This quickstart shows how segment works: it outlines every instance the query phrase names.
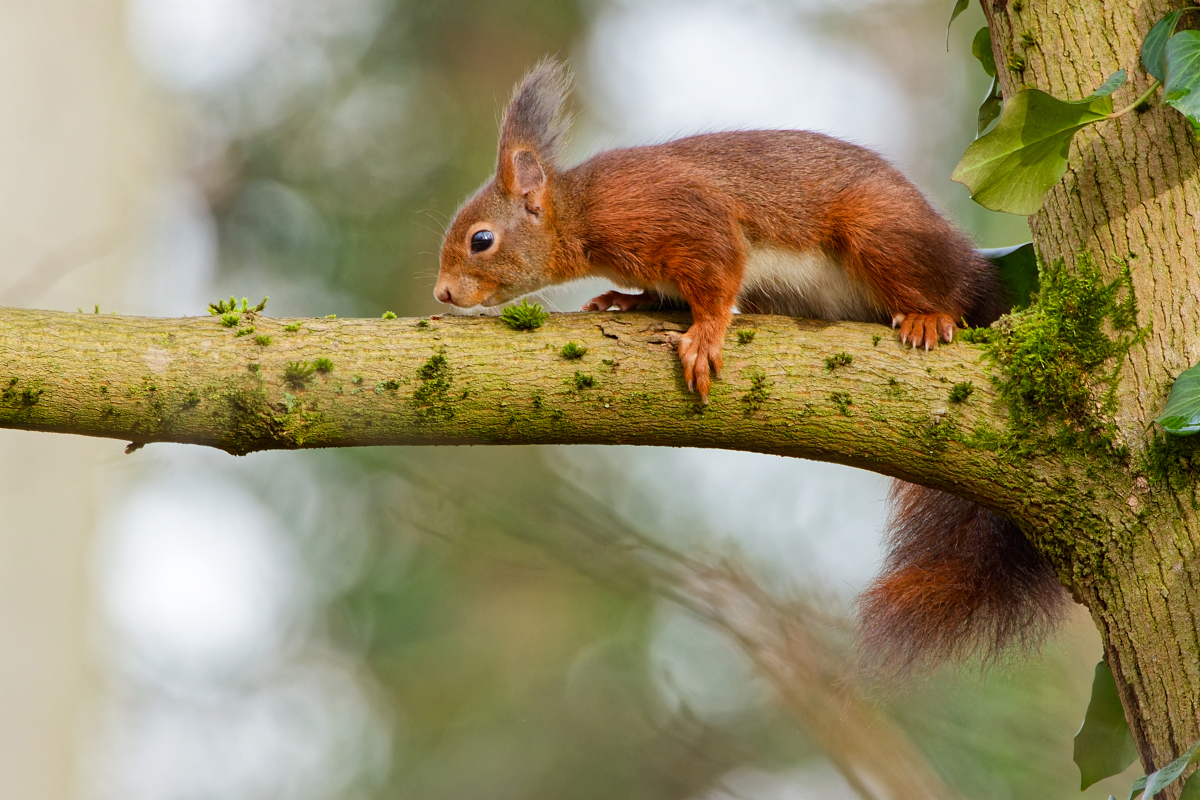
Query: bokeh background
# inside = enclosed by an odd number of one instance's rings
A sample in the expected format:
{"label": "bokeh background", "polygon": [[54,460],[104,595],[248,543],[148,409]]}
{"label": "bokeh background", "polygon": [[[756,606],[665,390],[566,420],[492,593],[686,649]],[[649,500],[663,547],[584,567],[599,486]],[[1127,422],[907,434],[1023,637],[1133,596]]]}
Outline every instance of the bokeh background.
{"label": "bokeh background", "polygon": [[[855,592],[878,569],[885,480],[847,468],[750,454],[629,448],[426,448],[230,455],[182,446],[152,445],[128,457],[118,442],[0,430],[0,797],[219,800],[371,798],[774,799],[857,795],[728,633],[674,601],[654,571],[673,559],[725,567],[781,602],[802,601],[841,625]],[[431,295],[441,231],[459,202],[492,173],[497,117],[515,80],[546,53],[568,60],[577,74],[572,160],[603,148],[722,128],[793,127],[822,130],[881,150],[984,247],[1027,241],[1025,221],[979,209],[948,176],[969,141],[987,80],[968,52],[983,15],[973,6],[945,36],[950,0],[45,0],[0,3],[0,305],[171,316],[200,314],[218,296],[271,297],[267,312],[287,317],[441,313]],[[1085,709],[1099,638],[1081,611],[1041,653],[983,671],[969,666],[870,691],[874,710],[906,733],[932,767],[968,798],[1079,797],[1070,741]],[[555,309],[576,309],[597,284],[547,290],[539,299]],[[1130,774],[1089,790],[1088,798],[1122,793]]]}

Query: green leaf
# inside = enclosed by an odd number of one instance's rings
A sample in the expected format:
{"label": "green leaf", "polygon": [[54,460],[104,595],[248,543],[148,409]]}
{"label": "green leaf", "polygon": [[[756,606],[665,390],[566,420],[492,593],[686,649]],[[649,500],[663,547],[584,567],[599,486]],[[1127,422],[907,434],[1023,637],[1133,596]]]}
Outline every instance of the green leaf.
{"label": "green leaf", "polygon": [[1002,114],[1003,102],[998,77],[993,77],[988,94],[979,108],[977,118],[977,138],[983,135],[988,128]]}
{"label": "green leaf", "polygon": [[1090,97],[1076,102],[1061,101],[1037,89],[1025,89],[1005,103],[999,122],[991,132],[979,138],[968,147],[951,178],[967,186],[976,202],[992,210],[1025,215],[1036,213],[1041,207],[1045,192],[1061,179],[1066,170],[1070,142],[1075,132],[1088,125],[1107,118],[1113,110],[1110,94],[1124,82],[1124,70],[1113,75]]}
{"label": "green leaf", "polygon": [[1114,73],[1096,90],[1090,95],[1079,102],[1087,102],[1110,95],[1125,84],[1127,76],[1125,69],[1121,69]]}
{"label": "green leaf", "polygon": [[1090,701],[1081,727],[1074,740],[1074,760],[1080,770],[1082,791],[1102,779],[1122,772],[1137,758],[1137,751],[1124,714],[1113,675],[1106,662],[1100,661],[1096,666]]}
{"label": "green leaf", "polygon": [[951,16],[947,24],[946,41],[947,51],[949,48],[949,37],[950,29],[954,21],[968,6],[969,0],[956,0]]}
{"label": "green leaf", "polygon": [[1196,777],[1198,773],[1193,773],[1184,783],[1184,785],[1179,800],[1200,800],[1200,780]]}
{"label": "green leaf", "polygon": [[973,40],[971,48],[972,55],[979,60],[985,72],[991,77],[995,77],[997,73],[992,46],[992,42],[989,28],[985,26],[977,32]]}
{"label": "green leaf", "polygon": [[1143,66],[1148,73],[1160,81],[1164,81],[1165,67],[1165,55],[1164,51],[1167,41],[1172,35],[1182,14],[1182,10],[1177,10],[1168,14],[1151,28],[1144,40],[1141,52],[1141,59]]}
{"label": "green leaf", "polygon": [[1178,778],[1189,765],[1200,759],[1200,742],[1196,742],[1185,753],[1162,768],[1146,777],[1146,783],[1143,795],[1143,800],[1150,800],[1160,791]]}
{"label": "green leaf", "polygon": [[1165,43],[1165,73],[1163,103],[1173,107],[1185,116],[1191,125],[1195,136],[1200,140],[1200,73],[1200,31],[1187,30],[1176,33]]}
{"label": "green leaf", "polygon": [[1129,795],[1127,800],[1133,800],[1134,797],[1144,789],[1147,781],[1147,776],[1142,776],[1135,780],[1131,786]]}
{"label": "green leaf", "polygon": [[1172,386],[1167,403],[1162,413],[1156,420],[1168,433],[1178,436],[1189,436],[1200,432],[1200,363],[1180,374]]}
{"label": "green leaf", "polygon": [[1029,307],[1032,296],[1038,292],[1039,281],[1037,257],[1032,242],[1016,246],[994,249],[985,249],[978,251],[997,267],[1000,278],[1010,291],[1014,311]]}

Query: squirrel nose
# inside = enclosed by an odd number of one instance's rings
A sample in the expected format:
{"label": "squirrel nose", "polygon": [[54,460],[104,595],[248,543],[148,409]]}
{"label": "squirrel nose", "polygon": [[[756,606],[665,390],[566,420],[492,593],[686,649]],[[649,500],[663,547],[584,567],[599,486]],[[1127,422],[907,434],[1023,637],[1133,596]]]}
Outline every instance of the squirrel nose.
{"label": "squirrel nose", "polygon": [[435,298],[440,302],[447,304],[452,304],[453,300],[451,290],[447,287],[444,286],[435,288]]}

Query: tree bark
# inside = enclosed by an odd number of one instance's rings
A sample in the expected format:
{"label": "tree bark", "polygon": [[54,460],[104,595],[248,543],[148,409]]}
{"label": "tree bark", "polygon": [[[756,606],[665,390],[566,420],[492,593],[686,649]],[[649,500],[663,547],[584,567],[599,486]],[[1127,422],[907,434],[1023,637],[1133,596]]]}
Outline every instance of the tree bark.
{"label": "tree bark", "polygon": [[[1117,677],[1127,715],[1147,772],[1165,765],[1200,737],[1200,564],[1196,556],[1200,535],[1195,478],[1186,454],[1176,456],[1178,480],[1155,480],[1148,467],[1156,455],[1152,420],[1161,410],[1175,376],[1200,360],[1200,239],[1197,235],[1200,201],[1196,144],[1186,121],[1175,111],[1156,102],[1147,109],[1089,127],[1074,138],[1067,177],[1048,193],[1043,210],[1030,219],[1036,246],[1045,264],[1061,258],[1069,270],[1080,253],[1088,253],[1110,281],[1128,264],[1139,325],[1149,332],[1122,360],[1111,420],[1131,455],[1129,471],[1135,481],[1123,514],[1113,518],[1107,542],[1080,535],[1100,547],[1099,569],[1071,584],[1077,596],[1087,604],[1105,640],[1106,656]],[[1140,45],[1152,25],[1181,4],[1167,1],[1057,3],[983,0],[1005,97],[1028,85],[1063,99],[1084,98],[1115,70],[1127,68],[1130,82],[1114,98],[1117,108],[1134,101],[1154,80],[1140,65]],[[1188,27],[1194,16],[1185,14],[1180,27]]]}

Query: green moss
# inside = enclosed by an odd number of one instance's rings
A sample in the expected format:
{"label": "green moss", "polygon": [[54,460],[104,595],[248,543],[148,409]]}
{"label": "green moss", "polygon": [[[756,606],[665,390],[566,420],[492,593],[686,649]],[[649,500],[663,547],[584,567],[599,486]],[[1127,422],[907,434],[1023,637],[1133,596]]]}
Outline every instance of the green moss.
{"label": "green moss", "polygon": [[198,391],[191,388],[185,397],[182,405],[184,409],[189,409],[198,405],[201,399]]}
{"label": "green moss", "polygon": [[415,326],[420,329],[427,329],[430,327],[430,323],[428,319],[421,319],[416,322]]}
{"label": "green moss", "polygon": [[284,330],[287,332],[295,332],[299,331],[301,327],[301,323],[296,322],[294,323],[290,323],[284,326]]}
{"label": "green moss", "polygon": [[949,443],[959,438],[958,428],[954,421],[943,416],[928,420],[919,430],[920,440],[926,449],[937,452],[944,450]]}
{"label": "green moss", "polygon": [[825,358],[825,366],[826,370],[831,371],[841,366],[850,366],[853,362],[853,356],[845,352],[840,352],[836,354]]}
{"label": "green moss", "polygon": [[542,326],[549,315],[538,303],[530,304],[527,299],[523,299],[520,305],[510,306],[504,309],[500,318],[514,330],[533,330]]}
{"label": "green moss", "polygon": [[316,368],[312,363],[296,361],[287,363],[284,372],[284,380],[287,385],[297,389],[303,389],[312,381]]}
{"label": "green moss", "polygon": [[573,380],[573,384],[577,390],[590,389],[596,387],[596,381],[592,375],[576,371]]}
{"label": "green moss", "polygon": [[411,401],[416,408],[418,418],[428,421],[446,421],[454,418],[456,413],[450,399],[450,390],[454,379],[447,359],[442,351],[430,357],[417,371],[416,376],[420,384],[413,393]]}
{"label": "green moss", "polygon": [[877,347],[882,340],[882,335],[878,334],[872,334],[872,344]]}
{"label": "green moss", "polygon": [[1019,37],[1022,44],[1027,47],[1031,47],[1036,45],[1036,39],[1029,31],[1025,31]]}
{"label": "green moss", "polygon": [[1135,330],[1136,314],[1128,265],[1116,280],[1105,283],[1092,258],[1081,254],[1074,272],[1067,272],[1061,261],[1042,271],[1039,291],[1033,306],[1004,318],[993,326],[991,340],[986,346],[986,356],[997,369],[996,384],[1011,413],[1013,430],[1027,433],[1053,419],[1062,421],[1067,429],[1054,435],[1066,444],[1103,442],[1111,450],[1112,424],[1098,420],[1096,402],[1101,414],[1110,414],[1115,407],[1116,383],[1124,356],[1147,332]]}
{"label": "green moss", "polygon": [[1178,493],[1190,489],[1194,489],[1200,476],[1200,436],[1182,437],[1162,434],[1156,431],[1148,442],[1146,450],[1141,459],[1141,469],[1152,483],[1159,485],[1166,485]]}
{"label": "green moss", "polygon": [[756,330],[750,329],[742,329],[737,331],[737,340],[739,345],[747,345],[752,342],[756,335]]}
{"label": "green moss", "polygon": [[835,392],[830,395],[831,401],[843,416],[852,416],[851,409],[853,403],[851,395],[846,392]]}
{"label": "green moss", "polygon": [[13,376],[0,394],[0,404],[21,410],[27,411],[38,403],[45,390],[29,386],[18,389],[19,378]]}
{"label": "green moss", "polygon": [[375,391],[377,394],[383,391],[394,391],[400,388],[400,382],[394,379],[390,379],[376,384]]}
{"label": "green moss", "polygon": [[[232,295],[227,301],[221,300],[208,304],[208,311],[210,315],[225,315],[230,314],[239,310],[237,302]],[[256,306],[250,307],[247,298],[243,297],[241,300],[240,309],[242,313],[251,315],[259,313],[263,311],[268,301],[267,296]]]}
{"label": "green moss", "polygon": [[255,328],[251,325],[250,327],[239,329],[236,334],[237,337],[240,337],[253,334],[255,332]]}
{"label": "green moss", "polygon": [[360,385],[363,383],[363,379],[361,375],[356,375],[351,376],[351,382],[356,385]]}
{"label": "green moss", "polygon": [[977,344],[987,344],[991,339],[991,328],[974,328],[969,327],[958,330],[956,337],[961,341]]}
{"label": "green moss", "polygon": [[765,373],[760,370],[751,372],[749,376],[750,382],[750,387],[746,394],[740,399],[746,404],[746,414],[749,415],[761,409],[770,396],[770,390],[773,385]]}
{"label": "green moss", "polygon": [[271,345],[272,341],[272,337],[268,335],[260,334],[256,335],[254,340],[256,345],[261,346],[267,346]]}
{"label": "green moss", "polygon": [[221,315],[220,324],[225,327],[236,327],[240,322],[240,316],[235,313],[228,313]]}
{"label": "green moss", "polygon": [[334,314],[328,314],[330,315],[325,315],[324,319],[331,320],[336,320],[338,315]]}
{"label": "green moss", "polygon": [[1014,52],[1010,54],[1007,60],[1007,66],[1009,70],[1018,73],[1023,71],[1026,67],[1026,62],[1023,55]]}
{"label": "green moss", "polygon": [[574,342],[568,342],[560,349],[560,354],[564,359],[573,360],[582,359],[584,355],[588,352],[588,347],[575,344]]}
{"label": "green moss", "polygon": [[390,311],[386,311],[382,314],[381,319],[388,320],[393,320],[397,318],[397,316],[394,312]]}
{"label": "green moss", "polygon": [[974,391],[973,382],[968,381],[954,384],[949,394],[949,400],[953,403],[961,403],[966,401]]}
{"label": "green moss", "polygon": [[322,357],[314,360],[312,363],[313,368],[319,373],[323,374],[327,374],[334,369],[334,363],[328,358]]}

